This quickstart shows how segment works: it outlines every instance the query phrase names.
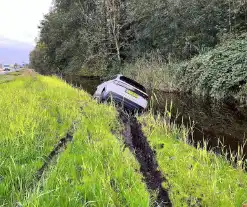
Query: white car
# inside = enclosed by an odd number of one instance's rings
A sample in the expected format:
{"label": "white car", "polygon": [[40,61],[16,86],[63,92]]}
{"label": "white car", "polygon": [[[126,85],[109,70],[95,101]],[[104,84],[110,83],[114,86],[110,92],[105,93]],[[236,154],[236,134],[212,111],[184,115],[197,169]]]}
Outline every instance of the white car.
{"label": "white car", "polygon": [[96,92],[95,92],[93,97],[101,102],[111,100],[118,104],[121,104],[124,108],[132,111],[136,110],[137,111],[142,111],[146,109],[148,105],[148,95],[146,91],[145,87],[135,81],[120,74],[103,83],[98,86]]}
{"label": "white car", "polygon": [[102,102],[103,101],[112,100],[118,104],[121,104],[126,109],[133,111],[133,110],[142,111],[147,108],[148,102],[148,95],[146,91],[145,87],[135,81],[120,74],[110,80],[103,83],[98,86],[96,92],[95,92],[93,97],[98,100]]}
{"label": "white car", "polygon": [[11,70],[10,65],[3,65],[3,70],[6,71],[10,71]]}

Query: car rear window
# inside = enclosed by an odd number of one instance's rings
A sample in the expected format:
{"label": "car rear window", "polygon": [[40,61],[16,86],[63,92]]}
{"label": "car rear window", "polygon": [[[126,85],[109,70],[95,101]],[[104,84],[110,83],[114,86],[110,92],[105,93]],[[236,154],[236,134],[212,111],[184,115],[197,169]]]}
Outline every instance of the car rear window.
{"label": "car rear window", "polygon": [[121,75],[120,80],[125,82],[133,86],[142,91],[146,93],[146,91],[145,87],[133,80],[124,76],[122,76]]}

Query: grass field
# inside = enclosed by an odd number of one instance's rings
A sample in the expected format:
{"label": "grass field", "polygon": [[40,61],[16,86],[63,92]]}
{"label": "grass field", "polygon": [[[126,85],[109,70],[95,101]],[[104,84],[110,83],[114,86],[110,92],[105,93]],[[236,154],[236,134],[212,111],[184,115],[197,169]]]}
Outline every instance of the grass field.
{"label": "grass field", "polygon": [[[14,81],[0,84],[0,108],[0,128],[1,136],[0,149],[0,206],[14,206],[18,205],[29,206],[85,206],[89,205],[98,206],[149,206],[149,196],[141,176],[138,172],[139,167],[132,154],[127,150],[123,150],[123,143],[121,137],[112,136],[112,131],[118,132],[120,127],[117,123],[116,112],[112,107],[100,105],[93,101],[89,95],[84,92],[73,88],[55,77],[44,77],[38,75],[34,77],[19,77]],[[73,141],[67,145],[66,149],[56,159],[52,161],[39,181],[35,176],[54,147],[67,132],[73,133]]]}
{"label": "grass field", "polygon": [[24,70],[20,70],[22,71],[19,71],[8,73],[4,75],[0,75],[0,84],[3,83],[12,81],[18,76],[22,75],[24,72]]}
{"label": "grass field", "polygon": [[160,115],[156,120],[151,113],[150,113],[140,118],[140,122],[142,123],[144,132],[151,146],[156,152],[157,159],[160,169],[164,175],[166,175],[168,182],[164,183],[164,187],[169,189],[171,199],[174,206],[192,206],[237,207],[247,203],[247,175],[243,168],[244,164],[247,164],[242,158],[240,149],[238,155],[232,155],[232,160],[237,159],[237,165],[234,169],[224,156],[218,156],[212,152],[207,151],[206,143],[203,145],[206,147],[197,149],[187,144],[187,129],[179,129],[174,125],[168,124],[168,121],[163,119]]}
{"label": "grass field", "polygon": [[[74,88],[57,78],[41,76],[33,73],[26,72],[16,76],[14,80],[0,84],[0,149],[0,206],[45,206],[153,206],[153,196],[147,188],[140,170],[140,166],[135,157],[129,149],[125,147],[121,132],[123,128],[119,122],[117,112],[113,106],[96,103],[88,94],[81,90]],[[196,149],[186,143],[187,130],[169,124],[159,116],[156,120],[150,112],[137,118],[142,124],[143,130],[149,141],[152,149],[156,151],[156,156],[160,170],[167,181],[163,183],[165,189],[168,189],[173,206],[225,206],[241,206],[247,202],[247,175],[242,168],[244,163],[239,157],[237,167],[233,168],[225,158],[216,155],[203,149]],[[59,146],[68,133],[73,137],[59,149],[52,159],[48,159],[54,150],[55,146]],[[42,171],[43,164],[47,164],[46,168]]]}

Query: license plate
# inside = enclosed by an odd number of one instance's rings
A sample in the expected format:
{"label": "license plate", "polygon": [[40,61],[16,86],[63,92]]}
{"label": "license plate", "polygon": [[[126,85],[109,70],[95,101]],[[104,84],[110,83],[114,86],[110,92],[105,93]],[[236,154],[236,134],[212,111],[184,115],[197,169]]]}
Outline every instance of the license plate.
{"label": "license plate", "polygon": [[138,95],[132,91],[130,90],[126,90],[126,94],[127,93],[132,96],[136,98],[138,98]]}

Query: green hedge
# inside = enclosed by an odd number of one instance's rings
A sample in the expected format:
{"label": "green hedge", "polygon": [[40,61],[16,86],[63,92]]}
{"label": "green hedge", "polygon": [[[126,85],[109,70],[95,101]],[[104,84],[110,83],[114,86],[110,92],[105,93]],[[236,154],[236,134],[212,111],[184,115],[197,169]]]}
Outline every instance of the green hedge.
{"label": "green hedge", "polygon": [[183,90],[211,96],[215,98],[223,98],[227,96],[233,95],[239,92],[241,88],[245,86],[247,78],[247,34],[243,34],[236,39],[231,40],[226,42],[215,49],[207,53],[198,56],[194,58],[190,61],[182,63],[172,67],[175,71],[175,78],[178,82],[179,87]]}

